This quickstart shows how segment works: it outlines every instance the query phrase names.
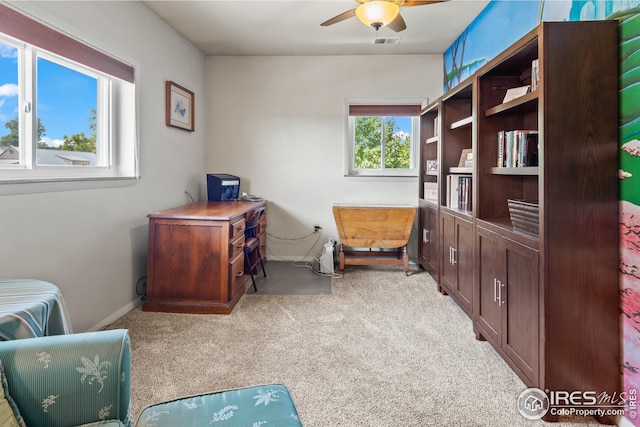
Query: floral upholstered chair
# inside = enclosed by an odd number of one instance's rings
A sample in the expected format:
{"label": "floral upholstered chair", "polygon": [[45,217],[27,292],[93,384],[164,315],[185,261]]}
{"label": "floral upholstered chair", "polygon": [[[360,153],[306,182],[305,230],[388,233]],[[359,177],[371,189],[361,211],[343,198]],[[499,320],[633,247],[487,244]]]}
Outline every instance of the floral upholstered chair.
{"label": "floral upholstered chair", "polygon": [[[131,358],[129,338],[126,329],[42,337],[0,342],[0,362],[2,366],[2,379],[6,413],[9,406],[13,411],[15,425],[8,422],[2,426],[53,427],[71,427],[100,422],[102,426],[120,426],[130,427],[130,380]],[[0,420],[2,420],[2,404],[0,400]]]}
{"label": "floral upholstered chair", "polygon": [[[78,426],[133,427],[130,412],[130,387],[131,355],[128,331],[121,329],[95,332],[42,337],[0,342],[0,371],[2,382],[0,389],[0,427],[74,427]],[[186,397],[150,406],[143,410],[135,427],[180,427],[214,425],[218,427],[231,426],[254,426],[302,427],[287,387],[279,384],[273,384]]]}

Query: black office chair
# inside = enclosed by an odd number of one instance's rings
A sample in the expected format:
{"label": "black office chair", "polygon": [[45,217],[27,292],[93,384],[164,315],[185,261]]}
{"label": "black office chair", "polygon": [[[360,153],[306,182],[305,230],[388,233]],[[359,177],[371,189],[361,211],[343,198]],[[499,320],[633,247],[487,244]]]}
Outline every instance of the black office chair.
{"label": "black office chair", "polygon": [[245,227],[244,259],[245,265],[245,270],[249,272],[255,293],[257,290],[256,284],[253,272],[259,263],[261,267],[264,275],[264,277],[267,277],[266,272],[260,250],[260,241],[256,231],[257,229],[260,218],[266,209],[262,207],[255,210],[251,215],[247,221]]}

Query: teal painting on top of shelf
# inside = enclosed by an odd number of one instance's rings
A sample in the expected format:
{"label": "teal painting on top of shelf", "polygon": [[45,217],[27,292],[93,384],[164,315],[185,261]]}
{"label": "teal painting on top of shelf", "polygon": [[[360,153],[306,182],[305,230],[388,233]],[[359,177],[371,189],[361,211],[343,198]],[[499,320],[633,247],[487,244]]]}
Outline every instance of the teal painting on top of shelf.
{"label": "teal painting on top of shelf", "polygon": [[479,68],[537,25],[538,19],[536,14],[540,7],[540,1],[492,1],[485,8],[444,53],[444,65],[445,69],[444,84],[444,90],[448,91],[475,72]]}

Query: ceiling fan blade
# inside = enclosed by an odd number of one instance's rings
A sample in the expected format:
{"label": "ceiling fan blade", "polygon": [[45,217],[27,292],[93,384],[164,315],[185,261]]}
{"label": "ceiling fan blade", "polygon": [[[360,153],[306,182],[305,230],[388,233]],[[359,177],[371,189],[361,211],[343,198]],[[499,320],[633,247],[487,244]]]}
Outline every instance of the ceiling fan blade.
{"label": "ceiling fan blade", "polygon": [[400,14],[398,14],[396,18],[390,23],[386,26],[397,33],[406,29],[406,24],[404,20]]}
{"label": "ceiling fan blade", "polygon": [[447,0],[418,0],[414,1],[410,0],[406,0],[402,5],[403,7],[420,6],[438,3],[442,2]]}
{"label": "ceiling fan blade", "polygon": [[356,16],[355,11],[355,7],[354,9],[344,12],[320,24],[322,26],[328,26]]}

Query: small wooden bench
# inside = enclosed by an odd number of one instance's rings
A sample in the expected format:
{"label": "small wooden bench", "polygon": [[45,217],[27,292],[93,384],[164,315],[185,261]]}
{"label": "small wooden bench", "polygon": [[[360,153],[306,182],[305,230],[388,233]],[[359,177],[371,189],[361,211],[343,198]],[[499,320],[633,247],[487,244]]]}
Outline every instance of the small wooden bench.
{"label": "small wooden bench", "polygon": [[365,265],[388,264],[404,266],[405,275],[408,275],[408,260],[407,247],[416,212],[416,207],[410,205],[358,204],[334,204],[333,212],[340,240],[339,254],[340,270],[344,270],[344,265]]}

